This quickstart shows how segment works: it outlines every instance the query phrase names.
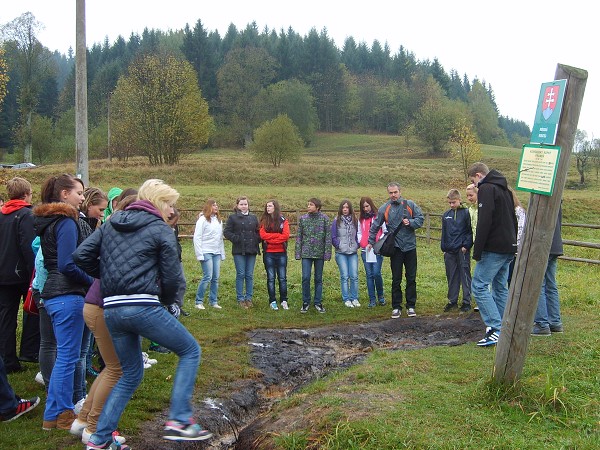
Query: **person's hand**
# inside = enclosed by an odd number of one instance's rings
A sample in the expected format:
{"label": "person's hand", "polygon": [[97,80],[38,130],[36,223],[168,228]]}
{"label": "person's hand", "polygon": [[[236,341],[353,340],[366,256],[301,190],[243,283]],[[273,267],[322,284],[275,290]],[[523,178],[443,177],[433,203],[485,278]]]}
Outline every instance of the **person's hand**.
{"label": "person's hand", "polygon": [[167,306],[167,308],[168,312],[172,315],[177,319],[178,319],[181,313],[181,309],[180,308],[177,304],[174,303]]}

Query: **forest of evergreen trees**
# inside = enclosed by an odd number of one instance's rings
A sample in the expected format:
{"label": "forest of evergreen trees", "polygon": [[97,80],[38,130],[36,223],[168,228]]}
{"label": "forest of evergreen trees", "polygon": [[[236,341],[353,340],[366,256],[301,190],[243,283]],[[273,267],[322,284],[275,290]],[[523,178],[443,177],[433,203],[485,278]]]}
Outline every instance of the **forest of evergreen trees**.
{"label": "forest of evergreen trees", "polygon": [[[347,38],[342,48],[337,48],[325,29],[319,32],[314,29],[303,37],[293,30],[259,30],[254,22],[241,31],[232,24],[224,35],[205,29],[200,20],[178,31],[145,30],[141,35],[131,34],[127,39],[120,36],[113,42],[97,43],[87,50],[90,157],[103,157],[107,155],[109,103],[120,77],[127,73],[128,67],[142,55],[167,53],[188,61],[196,71],[202,95],[217,126],[209,145],[243,145],[252,130],[281,112],[286,112],[301,129],[337,132],[412,134],[428,142],[427,133],[439,133],[441,146],[432,149],[439,151],[457,118],[467,119],[480,143],[518,146],[529,140],[530,130],[524,122],[499,115],[491,84],[452,70],[448,73],[438,60],[419,60],[413,53],[401,46],[396,52],[376,40],[370,45]],[[5,38],[3,43],[9,76],[8,91],[0,113],[0,148],[20,152],[27,139],[32,145],[34,162],[58,161],[71,156],[74,145],[74,127],[75,80],[73,51],[66,55],[51,52],[37,41],[29,44],[37,49],[33,60],[23,63],[24,44]],[[302,136],[309,145],[311,130]],[[26,104],[31,105],[31,114],[24,114]],[[278,94],[280,105],[272,104]],[[309,101],[310,107],[299,107]]]}

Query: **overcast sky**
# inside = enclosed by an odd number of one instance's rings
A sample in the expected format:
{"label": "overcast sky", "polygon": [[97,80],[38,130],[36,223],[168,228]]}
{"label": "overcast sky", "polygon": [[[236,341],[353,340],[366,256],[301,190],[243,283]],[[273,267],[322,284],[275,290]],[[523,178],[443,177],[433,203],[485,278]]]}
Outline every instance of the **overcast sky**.
{"label": "overcast sky", "polygon": [[[492,2],[469,0],[437,0],[404,2],[400,0],[359,1],[313,0],[289,1],[257,0],[228,0],[210,1],[188,0],[88,0],[86,4],[87,46],[103,42],[106,35],[112,44],[119,34],[127,40],[132,32],[141,34],[145,27],[166,31],[182,29],[187,22],[192,28],[199,18],[207,30],[218,30],[222,37],[232,22],[239,30],[254,21],[261,32],[265,27],[278,30],[290,28],[304,36],[314,27],[319,31],[325,28],[341,50],[346,37],[352,36],[357,42],[365,42],[370,46],[375,39],[388,44],[393,55],[402,46],[421,60],[437,57],[447,72],[455,68],[461,76],[466,73],[471,80],[476,76],[492,86],[500,113],[533,125],[541,83],[553,80],[558,62],[587,70],[589,75],[578,128],[587,131],[589,137],[600,137],[600,122],[595,106],[600,97],[597,21],[592,2],[580,0],[563,1],[549,0],[542,2],[523,0],[508,0]],[[69,47],[75,48],[75,0],[5,0],[0,10],[0,25],[8,22],[29,10],[45,27],[38,37],[48,49],[66,53]]]}

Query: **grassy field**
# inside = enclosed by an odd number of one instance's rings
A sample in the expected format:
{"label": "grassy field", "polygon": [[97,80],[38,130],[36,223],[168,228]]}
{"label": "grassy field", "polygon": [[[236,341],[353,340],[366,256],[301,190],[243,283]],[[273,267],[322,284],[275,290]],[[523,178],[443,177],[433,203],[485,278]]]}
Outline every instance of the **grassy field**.
{"label": "grassy field", "polygon": [[[600,339],[597,332],[600,285],[597,266],[560,261],[558,275],[566,334],[531,340],[521,385],[502,390],[490,383],[494,352],[471,345],[433,348],[404,352],[373,351],[364,363],[319,380],[277,404],[269,414],[274,421],[286,416],[296,418],[294,426],[270,437],[277,449],[321,448],[326,449],[473,448],[551,448],[590,449],[600,447]],[[139,186],[144,179],[158,176],[174,186],[182,195],[178,206],[183,209],[199,209],[207,197],[214,197],[227,210],[239,194],[249,195],[253,211],[258,212],[268,198],[278,198],[284,209],[304,209],[308,198],[316,195],[324,201],[324,209],[335,209],[344,197],[356,203],[362,195],[371,195],[379,205],[387,198],[385,187],[390,180],[401,181],[404,196],[414,200],[426,211],[441,213],[446,208],[445,195],[450,187],[465,186],[457,162],[451,159],[432,159],[416,144],[395,136],[319,135],[300,163],[275,169],[252,160],[245,150],[207,150],[185,157],[177,167],[152,168],[142,158],[123,163],[94,160],[90,165],[91,184],[102,188]],[[328,314],[300,314],[300,264],[290,259],[288,270],[291,311],[272,312],[268,309],[264,269],[258,260],[255,275],[255,308],[245,311],[235,306],[235,277],[229,244],[222,271],[219,294],[223,310],[192,311],[193,298],[200,276],[199,264],[195,261],[190,240],[182,242],[188,289],[185,302],[192,315],[182,319],[203,347],[203,360],[197,383],[197,400],[210,396],[227,396],[234,381],[259,376],[249,363],[246,332],[255,328],[303,327],[388,319],[390,308],[350,310],[341,306],[337,266],[333,260],[325,265],[324,301]],[[176,357],[158,354],[159,363],[147,372],[144,380],[124,414],[119,427],[135,447],[136,434],[143,432],[143,422],[167,407]],[[43,403],[32,413],[8,424],[0,423],[0,448],[36,449],[81,448],[81,444],[66,432],[41,432]],[[446,301],[444,266],[438,242],[419,241],[418,314],[438,315]],[[598,223],[600,211],[598,184],[594,182],[586,189],[564,190],[564,222]],[[485,163],[502,171],[514,186],[520,153],[517,149],[483,147]],[[12,384],[21,396],[44,395],[43,389],[33,381],[38,367],[28,364],[25,372],[9,376]],[[75,168],[67,164],[17,172],[31,181],[37,194],[45,177]],[[599,242],[597,231],[566,228],[564,238]],[[598,252],[569,247],[567,254],[598,259]],[[386,261],[383,274],[387,292],[392,278]],[[360,273],[360,299],[366,299],[366,286]],[[575,169],[570,170],[569,183],[578,179]],[[1,177],[14,176],[15,171],[4,171]],[[526,206],[528,194],[519,193]]]}

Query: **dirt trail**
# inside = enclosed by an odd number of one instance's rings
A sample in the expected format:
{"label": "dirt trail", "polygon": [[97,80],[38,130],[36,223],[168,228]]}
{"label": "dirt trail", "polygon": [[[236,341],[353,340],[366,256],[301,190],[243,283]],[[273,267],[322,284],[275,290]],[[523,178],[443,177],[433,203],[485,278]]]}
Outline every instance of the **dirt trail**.
{"label": "dirt trail", "polygon": [[[262,373],[261,379],[241,380],[231,386],[227,397],[206,399],[195,406],[196,416],[202,419],[202,425],[214,433],[215,437],[207,442],[170,443],[161,439],[162,425],[166,419],[163,413],[147,425],[141,439],[136,439],[135,448],[149,450],[200,449],[232,449],[245,450],[261,448],[261,437],[270,431],[272,425],[261,419],[261,413],[268,411],[274,402],[296,390],[317,377],[321,377],[335,370],[361,362],[372,349],[408,350],[440,345],[453,346],[475,341],[481,337],[483,325],[477,313],[452,316],[407,318],[366,323],[337,325],[307,329],[258,329],[248,333],[248,343],[251,347],[252,365]],[[278,431],[282,431],[281,424],[277,424]]]}

